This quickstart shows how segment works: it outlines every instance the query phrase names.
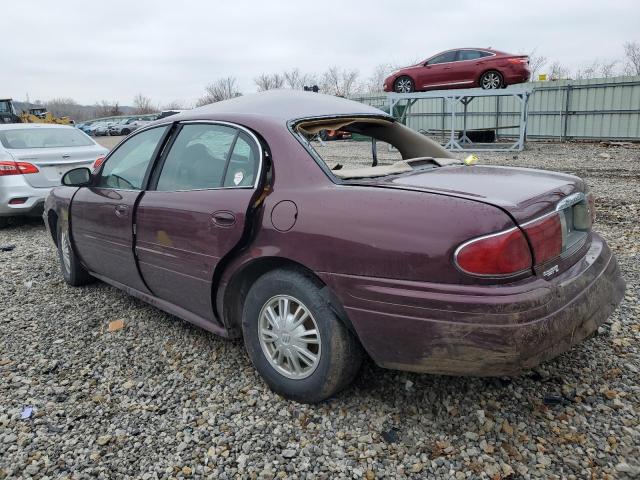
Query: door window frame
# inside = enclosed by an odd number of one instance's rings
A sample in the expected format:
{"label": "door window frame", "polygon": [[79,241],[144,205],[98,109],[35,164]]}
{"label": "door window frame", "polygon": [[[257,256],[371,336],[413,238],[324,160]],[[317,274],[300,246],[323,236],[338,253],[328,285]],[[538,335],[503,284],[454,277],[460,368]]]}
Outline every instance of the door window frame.
{"label": "door window frame", "polygon": [[[163,151],[168,139],[173,133],[173,122],[165,122],[160,124],[155,124],[146,128],[137,130],[120,143],[111,151],[107,155],[97,171],[92,173],[93,178],[91,184],[87,187],[92,188],[106,189],[120,191],[125,191],[142,192],[148,189],[151,174],[157,161],[158,156]],[[127,142],[135,136],[153,129],[162,127],[166,128],[159,140],[152,154],[147,166],[145,173],[142,180],[140,189],[133,189],[109,187],[98,185],[98,181],[102,176],[102,172],[110,158],[116,152]]]}
{"label": "door window frame", "polygon": [[[164,149],[160,152],[160,156],[155,159],[153,170],[149,175],[145,190],[149,191],[169,193],[174,192],[182,192],[237,189],[257,189],[260,181],[264,164],[264,151],[262,143],[252,131],[245,127],[231,122],[212,120],[185,120],[176,123],[172,129],[171,138],[167,141]],[[200,124],[226,126],[236,130],[236,134],[228,152],[222,179],[222,184],[224,182],[231,157],[241,131],[247,135],[257,148],[257,163],[254,181],[252,185],[238,186],[220,186],[204,188],[199,188],[172,190],[157,190],[157,185],[165,163],[166,159],[182,129],[186,125]]]}

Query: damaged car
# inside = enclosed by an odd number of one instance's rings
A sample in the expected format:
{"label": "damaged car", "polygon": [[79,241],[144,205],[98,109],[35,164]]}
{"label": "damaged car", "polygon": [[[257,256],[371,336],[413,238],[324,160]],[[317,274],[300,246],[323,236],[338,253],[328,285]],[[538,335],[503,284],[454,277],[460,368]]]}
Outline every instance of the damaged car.
{"label": "damaged car", "polygon": [[[353,380],[366,354],[381,367],[439,374],[489,376],[514,375],[561,354],[592,334],[605,321],[623,297],[625,286],[615,258],[604,240],[592,230],[595,202],[585,183],[575,176],[529,169],[464,164],[428,138],[412,130],[377,109],[345,99],[308,92],[270,91],[220,102],[164,118],[135,131],[109,154],[96,172],[83,167],[66,173],[62,186],[51,191],[43,216],[57,248],[64,281],[77,287],[97,278],[176,316],[224,337],[241,337],[256,369],[275,392],[300,402],[317,402],[336,394]],[[344,144],[320,145],[313,139],[326,130],[347,132],[372,140],[366,156],[347,163]]]}

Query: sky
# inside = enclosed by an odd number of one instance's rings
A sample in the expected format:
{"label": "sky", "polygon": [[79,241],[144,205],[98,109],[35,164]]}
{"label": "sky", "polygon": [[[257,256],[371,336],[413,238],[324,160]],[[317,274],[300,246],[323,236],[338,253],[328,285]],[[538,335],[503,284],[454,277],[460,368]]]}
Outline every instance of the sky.
{"label": "sky", "polygon": [[608,1],[492,1],[332,1],[182,0],[178,1],[114,0],[97,2],[82,0],[2,0],[2,22],[0,98],[47,100],[58,97],[69,97],[84,105],[106,100],[129,106],[138,92],[161,104],[177,100],[190,103],[202,95],[207,84],[219,77],[236,76],[240,91],[247,93],[257,91],[253,80],[258,74],[279,72],[297,67],[303,72],[320,73],[332,66],[358,70],[361,79],[367,79],[378,64],[406,65],[446,49],[460,47],[489,47],[513,53],[528,53],[533,50],[574,70],[597,60],[622,59],[624,41],[640,41],[640,2],[636,0]]}

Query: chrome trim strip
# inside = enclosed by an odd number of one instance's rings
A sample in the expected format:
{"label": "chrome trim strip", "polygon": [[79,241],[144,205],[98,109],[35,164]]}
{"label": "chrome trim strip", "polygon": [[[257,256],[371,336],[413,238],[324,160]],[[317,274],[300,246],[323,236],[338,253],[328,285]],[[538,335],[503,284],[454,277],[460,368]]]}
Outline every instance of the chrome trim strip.
{"label": "chrome trim strip", "polygon": [[577,192],[570,195],[559,201],[556,206],[556,211],[560,211],[586,200],[586,194],[582,192]]}

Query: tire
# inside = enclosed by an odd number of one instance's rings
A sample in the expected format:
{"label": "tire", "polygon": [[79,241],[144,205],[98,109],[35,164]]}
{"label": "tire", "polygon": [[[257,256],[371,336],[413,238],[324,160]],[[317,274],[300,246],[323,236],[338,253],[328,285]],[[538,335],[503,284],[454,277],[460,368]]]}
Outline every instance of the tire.
{"label": "tire", "polygon": [[[305,403],[315,403],[327,399],[347,386],[357,374],[362,361],[362,349],[357,339],[337,317],[333,310],[321,293],[321,285],[313,278],[300,272],[291,270],[275,270],[262,275],[250,288],[244,303],[242,325],[245,347],[254,366],[273,391],[289,399]],[[293,329],[282,328],[280,312],[290,312],[285,317]]]}
{"label": "tire", "polygon": [[123,129],[121,132],[121,134],[125,136],[129,134],[130,132],[130,130],[128,129]]}
{"label": "tire", "polygon": [[493,70],[485,72],[481,77],[480,80],[480,85],[482,89],[498,89],[503,88],[504,82],[503,77],[498,71]]}
{"label": "tire", "polygon": [[3,229],[7,227],[9,223],[9,217],[0,217],[0,229]]}
{"label": "tire", "polygon": [[93,278],[81,264],[72,247],[67,225],[63,227],[59,222],[57,234],[58,256],[62,273],[66,283],[72,286],[77,287],[85,285],[92,282]]}
{"label": "tire", "polygon": [[394,83],[394,92],[399,93],[409,93],[415,91],[415,85],[413,80],[408,76],[404,75],[397,78]]}

